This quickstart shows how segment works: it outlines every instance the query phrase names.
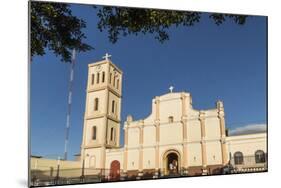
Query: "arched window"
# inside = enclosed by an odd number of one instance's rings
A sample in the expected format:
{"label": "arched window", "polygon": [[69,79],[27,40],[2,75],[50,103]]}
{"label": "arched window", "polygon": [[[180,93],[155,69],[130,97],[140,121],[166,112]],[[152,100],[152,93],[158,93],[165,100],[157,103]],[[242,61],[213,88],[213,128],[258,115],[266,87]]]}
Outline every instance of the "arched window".
{"label": "arched window", "polygon": [[94,79],[95,75],[93,73],[92,76],[91,84],[94,85]]}
{"label": "arched window", "polygon": [[104,84],[105,78],[105,72],[103,70],[102,75],[102,81]]}
{"label": "arched window", "polygon": [[99,99],[97,98],[95,98],[94,105],[94,110],[97,111],[98,111],[99,101]]}
{"label": "arched window", "polygon": [[112,113],[116,112],[115,111],[115,102],[116,101],[112,100]]}
{"label": "arched window", "polygon": [[97,84],[99,84],[99,79],[100,75],[101,74],[97,73]]}
{"label": "arched window", "polygon": [[243,153],[239,151],[237,152],[235,152],[234,155],[234,161],[235,165],[238,165],[243,164]]}
{"label": "arched window", "polygon": [[113,141],[114,128],[112,126],[110,134],[110,140]]}
{"label": "arched window", "polygon": [[95,126],[93,126],[92,131],[92,139],[95,140],[96,140],[97,132],[97,127]]}
{"label": "arched window", "polygon": [[111,84],[112,77],[112,73],[110,73],[109,83]]}
{"label": "arched window", "polygon": [[169,124],[170,123],[173,123],[174,119],[173,116],[169,116],[168,119]]}
{"label": "arched window", "polygon": [[265,163],[265,155],[264,151],[260,150],[257,150],[255,153],[255,162],[258,163]]}

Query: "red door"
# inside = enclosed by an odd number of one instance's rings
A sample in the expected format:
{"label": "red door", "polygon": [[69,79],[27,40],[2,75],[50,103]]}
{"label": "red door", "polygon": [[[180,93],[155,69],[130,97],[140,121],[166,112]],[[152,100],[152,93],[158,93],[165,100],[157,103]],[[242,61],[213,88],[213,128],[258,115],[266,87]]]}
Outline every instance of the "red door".
{"label": "red door", "polygon": [[116,160],[112,161],[110,168],[110,180],[115,181],[120,180],[120,162]]}

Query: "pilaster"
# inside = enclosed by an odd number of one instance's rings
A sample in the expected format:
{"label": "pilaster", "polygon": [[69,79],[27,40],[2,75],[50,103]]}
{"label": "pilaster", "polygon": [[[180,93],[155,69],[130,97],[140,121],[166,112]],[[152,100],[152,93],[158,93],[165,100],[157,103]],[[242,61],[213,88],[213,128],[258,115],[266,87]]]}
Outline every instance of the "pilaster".
{"label": "pilaster", "polygon": [[225,137],[226,139],[225,130],[225,122],[224,113],[223,111],[219,111],[218,113],[218,117],[220,121],[220,125],[221,137],[221,143],[222,157],[222,161],[223,165],[226,165],[228,163],[227,158],[226,144]]}
{"label": "pilaster", "polygon": [[124,145],[124,153],[123,166],[123,170],[125,174],[127,171],[127,166],[128,150],[128,129],[126,125],[125,124],[124,131],[125,136]]}
{"label": "pilaster", "polygon": [[182,115],[181,119],[183,130],[182,128],[183,134],[183,163],[184,173],[186,174],[189,172],[187,171],[188,165],[188,153],[187,136],[187,113],[186,100],[186,96],[183,92],[181,96],[182,102]]}
{"label": "pilaster", "polygon": [[207,166],[207,162],[206,149],[206,143],[205,139],[206,135],[205,130],[205,112],[201,111],[200,110],[199,116],[201,131],[201,145],[202,159],[203,173],[201,174],[205,173],[205,170]]}
{"label": "pilaster", "polygon": [[160,98],[158,97],[156,97],[156,102],[155,100],[156,108],[156,115],[155,119],[156,133],[156,139],[155,156],[155,177],[158,177],[159,173],[158,175],[159,167],[159,150],[160,134]]}
{"label": "pilaster", "polygon": [[139,144],[140,148],[139,146],[139,170],[138,168],[139,174],[137,175],[141,177],[143,174],[143,122],[141,126],[140,124],[139,130],[140,129]]}

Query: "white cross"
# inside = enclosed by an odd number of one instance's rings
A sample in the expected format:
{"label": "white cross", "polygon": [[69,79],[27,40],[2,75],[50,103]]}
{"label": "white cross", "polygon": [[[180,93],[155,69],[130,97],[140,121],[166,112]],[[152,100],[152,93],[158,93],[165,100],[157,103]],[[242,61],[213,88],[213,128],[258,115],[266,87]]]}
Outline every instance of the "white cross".
{"label": "white cross", "polygon": [[111,54],[110,56],[107,52],[104,57],[103,55],[103,59],[107,60],[108,61],[111,56]]}
{"label": "white cross", "polygon": [[172,94],[174,87],[172,86],[170,86],[169,89]]}

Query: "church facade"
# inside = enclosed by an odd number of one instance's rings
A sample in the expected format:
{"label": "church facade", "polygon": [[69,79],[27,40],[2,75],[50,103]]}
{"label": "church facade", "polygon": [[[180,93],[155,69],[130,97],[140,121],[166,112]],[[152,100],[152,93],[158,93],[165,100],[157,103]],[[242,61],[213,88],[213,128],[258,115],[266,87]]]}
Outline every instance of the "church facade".
{"label": "church facade", "polygon": [[[235,159],[234,163],[242,168],[242,164],[246,164],[243,155],[254,155],[259,151],[260,156],[265,158],[267,152],[266,143],[266,133],[238,136],[228,136],[226,131],[224,105],[222,101],[217,101],[212,109],[204,110],[197,110],[192,107],[192,97],[190,93],[184,92],[174,92],[170,87],[170,92],[152,99],[151,108],[151,115],[142,119],[136,120],[130,115],[128,115],[123,127],[124,135],[124,146],[120,147],[121,115],[122,85],[123,72],[106,57],[104,60],[88,65],[88,78],[83,130],[83,137],[81,147],[81,166],[86,170],[85,175],[93,173],[90,169],[105,169],[105,175],[110,178],[115,179],[130,177],[141,178],[147,176],[154,178],[175,175],[191,176],[196,175],[203,175],[220,173],[223,168],[228,165]],[[260,167],[264,170],[265,161],[261,160],[264,164]],[[240,154],[240,159],[237,164],[237,155]]]}

